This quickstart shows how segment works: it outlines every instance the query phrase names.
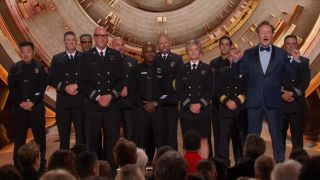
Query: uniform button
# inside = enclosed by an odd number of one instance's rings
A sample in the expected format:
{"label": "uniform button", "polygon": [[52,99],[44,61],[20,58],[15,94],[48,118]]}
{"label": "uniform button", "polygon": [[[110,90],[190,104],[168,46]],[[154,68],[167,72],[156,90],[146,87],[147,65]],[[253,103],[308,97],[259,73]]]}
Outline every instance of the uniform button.
{"label": "uniform button", "polygon": [[192,94],[189,94],[189,98],[191,95]]}
{"label": "uniform button", "polygon": [[78,74],[79,73],[75,73],[76,77]]}
{"label": "uniform button", "polygon": [[99,92],[102,90],[98,89],[98,93]]}
{"label": "uniform button", "polygon": [[108,89],[106,90],[110,91],[110,89]]}
{"label": "uniform button", "polygon": [[235,89],[237,89],[237,86],[235,86]]}
{"label": "uniform button", "polygon": [[97,82],[97,84],[100,84],[100,82]]}
{"label": "uniform button", "polygon": [[189,86],[189,89],[191,89],[191,86]]}
{"label": "uniform button", "polygon": [[109,79],[107,82],[110,83]]}
{"label": "uniform button", "polygon": [[67,76],[68,76],[68,73],[64,74]]}
{"label": "uniform button", "polygon": [[108,75],[111,73],[107,72],[107,76]]}
{"label": "uniform button", "polygon": [[97,73],[98,76],[100,76],[100,73]]}

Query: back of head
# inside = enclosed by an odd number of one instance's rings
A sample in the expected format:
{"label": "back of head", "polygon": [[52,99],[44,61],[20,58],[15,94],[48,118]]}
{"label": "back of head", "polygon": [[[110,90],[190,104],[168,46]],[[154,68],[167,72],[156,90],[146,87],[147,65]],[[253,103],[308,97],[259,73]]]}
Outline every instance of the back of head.
{"label": "back of head", "polygon": [[301,148],[295,148],[297,149],[293,149],[290,154],[289,157],[289,159],[295,160],[301,163],[301,164],[305,164],[304,163],[309,157],[308,153],[303,149]]}
{"label": "back of head", "polygon": [[299,174],[300,174],[300,170],[302,166],[299,162],[292,160],[288,160],[282,163],[276,164],[271,174],[271,179],[274,180],[298,180]]}
{"label": "back of head", "polygon": [[82,152],[87,151],[87,148],[85,144],[76,144],[69,150],[71,151],[77,156]]}
{"label": "back of head", "polygon": [[76,180],[76,179],[73,175],[66,171],[61,169],[55,169],[57,170],[53,170],[49,171],[43,175],[40,179],[41,180]]}
{"label": "back of head", "polygon": [[213,180],[217,178],[217,176],[216,167],[214,163],[210,160],[204,159],[206,160],[200,160],[198,163],[196,168],[198,173],[203,176],[208,180]]}
{"label": "back of head", "polygon": [[74,175],[76,175],[75,166],[76,155],[71,151],[69,150],[65,150],[61,149],[63,150],[58,150],[53,153],[49,159],[48,164],[48,170],[63,169],[69,172]]}
{"label": "back of head", "polygon": [[137,148],[137,155],[138,155],[136,164],[137,164],[142,171],[144,173],[145,173],[147,164],[148,162],[148,157],[143,149]]}
{"label": "back of head", "polygon": [[80,153],[76,159],[76,167],[77,173],[80,178],[86,178],[90,176],[98,175],[99,173],[98,165],[98,160],[96,154],[93,152],[86,151],[81,153]]}
{"label": "back of head", "polygon": [[187,164],[181,155],[177,152],[173,150],[170,150],[164,154],[159,158],[155,164],[155,171],[154,169],[155,180],[185,180],[187,176]]}
{"label": "back of head", "polygon": [[207,179],[203,176],[201,174],[197,174],[196,173],[192,174],[188,174],[187,179],[188,180],[209,180]]}
{"label": "back of head", "polygon": [[33,169],[36,170],[38,169],[34,169],[35,164],[38,159],[40,162],[40,153],[38,145],[29,143],[30,144],[26,144],[20,147],[18,151],[18,160],[20,167],[22,171],[28,171]]}
{"label": "back of head", "polygon": [[201,143],[201,138],[200,134],[196,131],[190,130],[191,131],[187,131],[183,136],[183,146],[186,151],[198,151],[196,150],[200,149]]}
{"label": "back of head", "polygon": [[266,144],[265,142],[259,135],[255,134],[249,134],[246,138],[243,150],[244,155],[244,159],[252,159],[254,160],[265,153],[266,149]]}
{"label": "back of head", "polygon": [[100,160],[99,163],[99,176],[103,177],[112,178],[112,172],[110,164],[106,161]]}
{"label": "back of head", "polygon": [[22,177],[20,173],[13,165],[7,164],[8,165],[4,165],[0,167],[0,179],[3,180],[22,180]]}
{"label": "back of head", "polygon": [[124,166],[123,166],[115,178],[115,180],[145,180],[144,174],[143,173],[139,167],[135,164],[128,164]]}
{"label": "back of head", "polygon": [[165,145],[161,146],[158,150],[157,148],[157,151],[153,160],[153,164],[154,163],[164,154],[170,150],[172,150],[172,148],[171,147],[167,145]]}
{"label": "back of head", "polygon": [[309,159],[306,160],[303,165],[300,172],[299,180],[312,179],[314,179],[316,177],[320,177],[320,156],[318,155],[319,156],[314,156]]}
{"label": "back of head", "polygon": [[137,160],[137,148],[134,142],[126,140],[127,139],[122,138],[118,140],[113,149],[113,155],[116,163],[121,167],[127,164],[135,164]]}
{"label": "back of head", "polygon": [[262,180],[269,180],[271,177],[271,173],[273,169],[275,164],[274,160],[270,157],[265,155],[261,155],[263,156],[258,157],[255,162],[254,166],[255,174],[256,178],[258,178]]}

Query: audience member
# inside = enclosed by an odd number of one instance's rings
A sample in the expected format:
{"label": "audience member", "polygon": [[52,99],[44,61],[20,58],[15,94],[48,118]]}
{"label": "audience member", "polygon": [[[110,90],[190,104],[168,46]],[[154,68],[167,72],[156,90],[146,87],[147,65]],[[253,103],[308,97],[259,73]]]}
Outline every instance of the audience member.
{"label": "audience member", "polygon": [[216,180],[217,178],[217,173],[215,164],[210,160],[200,160],[197,165],[196,167],[197,173],[198,173],[204,177],[205,177],[206,180]]}
{"label": "audience member", "polygon": [[314,156],[309,159],[306,160],[303,165],[300,171],[299,180],[307,180],[316,179],[320,177],[320,156],[318,155],[319,156]]}
{"label": "audience member", "polygon": [[39,179],[41,175],[38,170],[39,170],[40,164],[40,153],[39,146],[35,144],[33,144],[29,143],[31,144],[25,144],[20,147],[18,151],[18,162],[20,167],[20,171],[23,178],[23,179],[28,180],[37,180]]}
{"label": "audience member", "polygon": [[40,179],[41,180],[76,180],[76,179],[72,174],[67,171],[60,169],[57,169],[49,171],[43,175]]}
{"label": "audience member", "polygon": [[303,149],[301,148],[295,148],[297,149],[293,149],[290,154],[289,157],[289,159],[295,160],[302,164],[303,165],[304,163],[309,157],[308,153]]}
{"label": "audience member", "polygon": [[126,140],[127,139],[122,138],[118,140],[113,149],[113,154],[115,162],[119,167],[120,168],[125,165],[128,164],[136,164],[138,155],[137,154],[137,148],[134,142]]}
{"label": "audience member", "polygon": [[116,174],[115,180],[145,180],[144,174],[143,173],[139,167],[135,164],[128,164],[124,166],[123,166],[117,175]]}
{"label": "audience member", "polygon": [[148,161],[148,157],[143,149],[137,148],[137,161],[136,163],[140,169],[141,169],[144,174],[146,173],[146,168]]}
{"label": "audience member", "polygon": [[22,176],[21,175],[17,169],[12,165],[10,164],[6,164],[8,165],[4,165],[0,167],[0,180],[23,180]]}
{"label": "audience member", "polygon": [[86,151],[81,153],[80,153],[76,159],[76,170],[79,178],[81,179],[85,179],[92,176],[99,176],[99,162],[95,153],[93,152]]}
{"label": "audience member", "polygon": [[186,132],[185,133],[183,137],[184,156],[184,158],[188,165],[188,173],[192,173],[196,172],[196,166],[198,162],[202,159],[199,154],[198,152],[200,148],[201,144],[201,138],[200,134],[197,131],[191,130]]}
{"label": "audience member", "polygon": [[49,159],[48,164],[48,170],[62,169],[67,171],[73,175],[75,176],[77,175],[76,172],[75,168],[76,166],[75,164],[76,158],[75,154],[72,151],[68,150],[62,149],[54,152]]}
{"label": "audience member", "polygon": [[101,160],[99,162],[99,176],[101,177],[112,178],[112,170],[110,165],[107,161]]}
{"label": "audience member", "polygon": [[275,163],[273,159],[273,158],[270,157],[265,155],[259,156],[256,160],[254,165],[255,177],[261,180],[271,180],[271,173],[274,167]]}
{"label": "audience member", "polygon": [[276,164],[271,174],[271,179],[274,180],[298,180],[300,172],[300,170],[302,166],[299,162],[292,160],[288,160],[282,163]]}

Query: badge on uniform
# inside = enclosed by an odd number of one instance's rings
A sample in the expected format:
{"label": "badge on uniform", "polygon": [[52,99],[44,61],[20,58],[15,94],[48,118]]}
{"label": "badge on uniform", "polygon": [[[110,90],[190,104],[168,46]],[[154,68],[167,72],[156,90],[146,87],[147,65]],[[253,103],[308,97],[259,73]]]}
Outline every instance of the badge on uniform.
{"label": "badge on uniform", "polygon": [[170,66],[173,67],[177,64],[175,62],[171,62]]}
{"label": "badge on uniform", "polygon": [[146,72],[141,72],[141,74],[146,75],[148,73]]}
{"label": "badge on uniform", "polygon": [[157,68],[157,73],[160,74],[161,74],[161,68]]}
{"label": "badge on uniform", "polygon": [[37,68],[35,68],[34,71],[34,73],[38,74],[39,73],[39,69]]}
{"label": "badge on uniform", "polygon": [[205,75],[206,73],[205,69],[204,71],[203,69],[201,72],[202,75]]}
{"label": "badge on uniform", "polygon": [[128,66],[131,67],[133,66],[131,62],[128,62]]}
{"label": "badge on uniform", "polygon": [[244,76],[241,74],[240,73],[239,78],[242,78]]}
{"label": "badge on uniform", "polygon": [[109,56],[111,61],[114,61],[115,60],[115,56],[113,55],[111,55]]}

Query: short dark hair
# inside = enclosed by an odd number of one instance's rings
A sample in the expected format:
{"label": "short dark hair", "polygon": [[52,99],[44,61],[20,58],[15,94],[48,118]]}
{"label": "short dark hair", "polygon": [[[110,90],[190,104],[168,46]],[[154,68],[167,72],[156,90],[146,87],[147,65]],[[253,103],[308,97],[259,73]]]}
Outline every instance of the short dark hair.
{"label": "short dark hair", "polygon": [[23,41],[19,43],[19,48],[21,49],[23,47],[28,46],[32,48],[34,51],[34,44],[30,41]]}
{"label": "short dark hair", "polygon": [[23,179],[20,173],[14,166],[10,164],[7,164],[0,167],[0,179],[3,180],[21,180]]}
{"label": "short dark hair", "polygon": [[195,151],[199,149],[200,149],[201,145],[201,138],[200,134],[197,131],[191,130],[186,132],[185,133],[183,136],[183,146],[185,150],[190,151]]}
{"label": "short dark hair", "polygon": [[116,163],[121,167],[127,164],[135,164],[137,160],[138,155],[137,154],[137,148],[134,142],[126,140],[127,139],[122,138],[118,140],[113,149],[113,155]]}
{"label": "short dark hair", "polygon": [[187,164],[183,157],[177,152],[173,150],[170,150],[161,156],[155,164],[155,168],[154,172],[155,178],[157,180],[185,180],[187,176]]}
{"label": "short dark hair", "polygon": [[164,154],[170,150],[173,150],[170,146],[166,145],[164,145],[159,148],[157,150],[153,161],[155,162]]}
{"label": "short dark hair", "polygon": [[76,36],[76,35],[73,31],[68,31],[64,33],[64,41],[65,39],[68,35],[70,35]]}
{"label": "short dark hair", "polygon": [[219,40],[219,46],[222,42],[222,40],[228,40],[229,42],[229,44],[231,47],[233,43],[230,37],[226,35],[222,36]]}
{"label": "short dark hair", "polygon": [[83,152],[81,152],[76,159],[76,169],[79,177],[81,178],[85,178],[91,175],[92,172],[98,162],[98,160],[97,156],[95,152],[85,151]]}
{"label": "short dark hair", "polygon": [[85,144],[75,144],[70,150],[77,156],[82,152],[87,151],[87,148]]}
{"label": "short dark hair", "polygon": [[26,171],[33,170],[36,160],[40,158],[40,153],[38,145],[34,144],[25,144],[19,148],[18,153],[18,160],[20,167],[23,171]]}
{"label": "short dark hair", "polygon": [[87,34],[81,34],[80,39],[84,37],[88,37],[92,38],[92,35],[85,33]]}
{"label": "short dark hair", "polygon": [[274,33],[274,29],[275,29],[273,25],[268,21],[263,21],[257,26],[256,31],[259,35],[259,31],[261,27],[267,25],[265,26],[269,26],[272,30],[272,33]]}
{"label": "short dark hair", "polygon": [[307,159],[300,170],[299,180],[312,179],[313,179],[320,176],[320,156],[318,155],[319,156],[314,156],[309,159]]}
{"label": "short dark hair", "polygon": [[265,155],[261,155],[263,156],[258,157],[255,162],[254,165],[254,169],[256,177],[260,179],[271,179],[271,173],[275,165],[275,164],[274,160],[270,157]]}
{"label": "short dark hair", "polygon": [[212,179],[213,175],[214,176],[213,172],[217,173],[216,168],[216,167],[214,163],[214,162],[208,159],[204,159],[199,161],[196,167],[197,172],[203,176],[207,178],[205,179]]}
{"label": "short dark hair", "polygon": [[246,138],[243,150],[243,154],[245,159],[254,159],[254,160],[260,156],[265,153],[266,149],[266,144],[264,140],[259,135],[255,134],[249,134]]}
{"label": "short dark hair", "polygon": [[305,164],[304,163],[309,157],[308,153],[302,148],[296,148],[292,149],[292,150],[289,156],[289,159],[295,160],[301,163],[301,164]]}
{"label": "short dark hair", "polygon": [[292,34],[289,35],[287,35],[284,39],[284,41],[285,43],[287,39],[292,38],[296,40],[296,43],[298,41],[297,36]]}
{"label": "short dark hair", "polygon": [[73,152],[69,150],[62,149],[54,152],[49,159],[48,164],[48,170],[63,169],[74,175],[76,175],[75,166],[76,156]]}

